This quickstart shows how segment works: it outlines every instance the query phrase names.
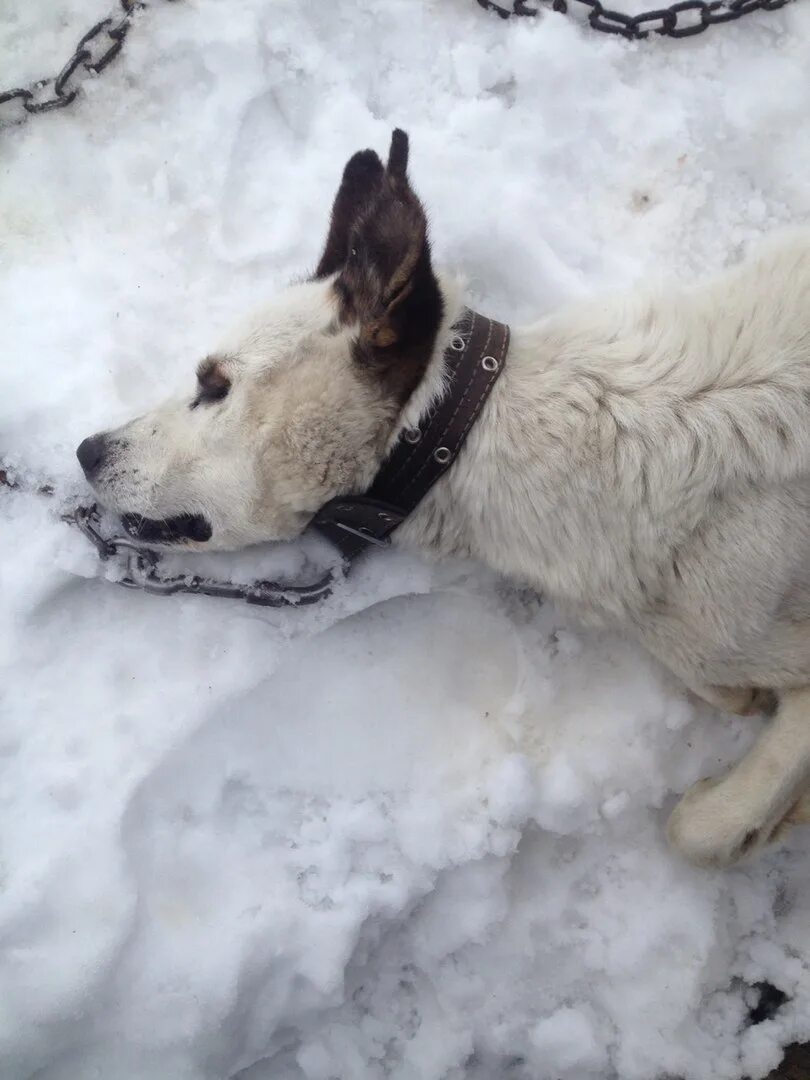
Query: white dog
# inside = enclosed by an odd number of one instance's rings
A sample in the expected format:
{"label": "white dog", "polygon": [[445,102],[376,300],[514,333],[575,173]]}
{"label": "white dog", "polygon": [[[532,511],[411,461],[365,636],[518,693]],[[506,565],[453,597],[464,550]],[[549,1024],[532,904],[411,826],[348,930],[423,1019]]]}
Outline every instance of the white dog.
{"label": "white dog", "polygon": [[[440,554],[473,556],[586,618],[631,633],[700,696],[726,709],[750,713],[770,700],[777,709],[753,750],[721,781],[704,781],[686,794],[669,821],[670,838],[691,860],[725,865],[769,842],[786,821],[803,819],[801,798],[810,781],[810,232],[782,239],[741,267],[697,289],[601,297],[513,331],[507,363],[457,460],[395,534],[396,541]],[[349,160],[336,198],[324,253],[313,279],[290,288],[200,364],[195,390],[114,431],[83,441],[78,457],[99,498],[145,541],[223,548],[297,536],[331,497],[366,491],[389,450],[443,392],[445,350],[464,301],[451,281],[433,275],[424,211],[407,181],[407,137],[396,132],[387,167],[368,149]]]}

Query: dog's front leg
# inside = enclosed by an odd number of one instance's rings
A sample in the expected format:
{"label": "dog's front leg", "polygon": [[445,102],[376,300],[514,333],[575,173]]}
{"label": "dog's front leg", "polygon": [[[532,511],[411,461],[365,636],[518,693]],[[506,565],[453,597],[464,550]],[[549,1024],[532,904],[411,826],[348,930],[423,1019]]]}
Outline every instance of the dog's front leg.
{"label": "dog's front leg", "polygon": [[758,850],[778,834],[783,823],[788,824],[804,814],[804,792],[810,785],[810,688],[780,692],[779,704],[774,717],[747,756],[723,778],[704,780],[693,786],[682,798],[669,819],[668,834],[671,842],[691,861],[703,866],[726,866]]}

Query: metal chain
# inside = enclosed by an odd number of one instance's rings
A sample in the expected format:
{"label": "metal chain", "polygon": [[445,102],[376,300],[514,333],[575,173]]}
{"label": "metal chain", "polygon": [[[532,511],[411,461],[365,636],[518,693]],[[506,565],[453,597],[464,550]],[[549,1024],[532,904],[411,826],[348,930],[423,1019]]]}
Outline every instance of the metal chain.
{"label": "metal chain", "polygon": [[[122,577],[108,579],[121,586],[159,595],[170,595],[181,593],[219,598],[243,600],[250,604],[277,608],[309,606],[326,599],[331,595],[336,584],[344,578],[348,568],[347,563],[329,570],[314,582],[301,585],[294,585],[264,580],[242,583],[224,581],[189,573],[166,576],[159,572],[161,553],[137,543],[125,536],[105,537],[100,530],[100,517],[97,506],[80,506],[61,515],[61,520],[77,528],[92,544],[103,562],[115,557],[124,558]],[[0,490],[21,491],[49,499],[55,496],[54,486],[49,483],[27,484],[0,463]]]}
{"label": "metal chain", "polygon": [[[514,16],[538,16],[541,3],[548,3],[553,11],[567,13],[571,1],[587,8],[589,25],[595,30],[632,39],[645,39],[651,33],[674,38],[686,37],[701,33],[710,26],[732,21],[757,11],[773,11],[783,7],[791,0],[682,0],[668,7],[651,10],[635,15],[609,9],[599,0],[512,0],[510,8],[497,0],[476,0],[479,5],[505,19]],[[40,79],[26,87],[17,87],[0,92],[0,127],[25,122],[30,116],[67,107],[75,101],[85,78],[100,74],[121,51],[136,13],[146,8],[146,0],[119,0],[114,14],[95,23],[79,40],[71,56],[56,76]]]}
{"label": "metal chain", "polygon": [[79,94],[82,81],[88,77],[100,74],[120,53],[130,29],[135,14],[148,6],[142,0],[119,0],[114,14],[95,23],[79,40],[71,56],[56,76],[40,79],[26,87],[13,88],[0,92],[0,126],[19,124],[34,115],[64,108],[73,103]]}
{"label": "metal chain", "polygon": [[510,8],[494,0],[477,0],[478,4],[486,10],[494,12],[504,19],[514,16],[537,16],[541,9],[538,4],[545,2],[556,12],[568,13],[570,2],[581,4],[587,9],[588,22],[594,30],[635,40],[645,39],[652,33],[673,38],[689,37],[703,32],[711,26],[733,21],[756,11],[774,11],[783,7],[791,0],[682,0],[668,7],[651,10],[634,15],[608,9],[600,0],[536,0],[535,5],[525,0],[513,0]]}
{"label": "metal chain", "polygon": [[240,599],[254,605],[274,607],[307,606],[328,598],[345,570],[330,570],[315,582],[304,585],[289,585],[263,580],[242,584],[222,581],[193,574],[161,575],[158,571],[161,556],[159,552],[141,545],[124,536],[103,537],[98,527],[100,520],[97,508],[80,506],[73,512],[63,515],[62,520],[77,527],[95,547],[102,561],[123,554],[126,559],[125,573],[115,583],[130,589],[135,589],[158,595],[170,595],[181,593],[228,599]]}

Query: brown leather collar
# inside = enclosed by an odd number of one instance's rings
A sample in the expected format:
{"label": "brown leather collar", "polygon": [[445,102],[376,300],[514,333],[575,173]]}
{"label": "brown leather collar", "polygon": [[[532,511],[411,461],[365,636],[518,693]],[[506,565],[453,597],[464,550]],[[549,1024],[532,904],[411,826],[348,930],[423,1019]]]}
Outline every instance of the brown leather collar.
{"label": "brown leather collar", "polygon": [[436,482],[453,464],[494,383],[504,366],[511,332],[507,326],[468,310],[452,328],[453,337],[445,353],[448,382],[446,393],[424,417],[419,427],[403,432],[365,495],[336,497],[322,507],[311,524],[337,546],[347,560],[354,559],[371,545],[387,545],[391,534],[416,507]]}

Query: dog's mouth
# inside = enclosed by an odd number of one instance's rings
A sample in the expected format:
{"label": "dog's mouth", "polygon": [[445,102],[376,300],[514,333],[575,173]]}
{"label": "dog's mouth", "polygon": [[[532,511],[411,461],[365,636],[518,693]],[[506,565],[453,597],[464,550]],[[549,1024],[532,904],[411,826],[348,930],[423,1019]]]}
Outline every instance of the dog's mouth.
{"label": "dog's mouth", "polygon": [[137,514],[126,513],[121,516],[122,525],[130,537],[148,544],[175,544],[187,541],[205,542],[211,538],[212,528],[207,519],[201,514],[183,514],[160,520],[147,518]]}

